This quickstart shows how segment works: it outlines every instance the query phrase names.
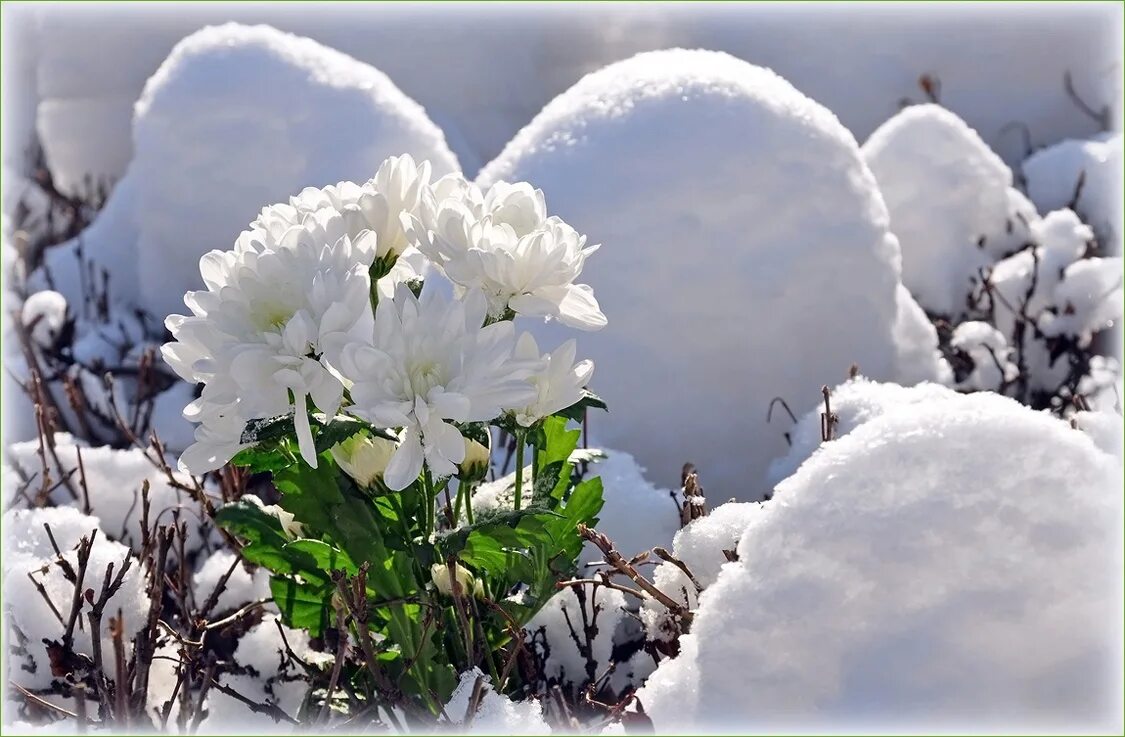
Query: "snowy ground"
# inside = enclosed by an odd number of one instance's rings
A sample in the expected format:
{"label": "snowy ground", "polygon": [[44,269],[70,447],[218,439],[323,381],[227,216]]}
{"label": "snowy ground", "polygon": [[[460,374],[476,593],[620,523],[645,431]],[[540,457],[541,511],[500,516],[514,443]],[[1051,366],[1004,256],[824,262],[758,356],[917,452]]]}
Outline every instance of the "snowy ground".
{"label": "snowy ground", "polygon": [[[577,334],[578,356],[596,363],[590,387],[608,401],[609,413],[591,412],[581,461],[602,478],[606,499],[597,524],[652,588],[568,587],[527,623],[526,688],[506,693],[480,671],[467,670],[445,702],[449,728],[482,732],[627,731],[640,722],[663,734],[698,730],[1119,731],[1122,727],[1122,312],[1122,10],[1111,6],[592,6],[207,5],[4,7],[3,609],[5,674],[4,731],[70,730],[107,682],[57,653],[104,651],[153,664],[130,680],[132,729],[193,721],[202,732],[279,730],[278,719],[324,729],[310,684],[332,670],[333,645],[280,623],[266,568],[243,563],[211,520],[215,507],[241,499],[285,517],[269,478],[226,471],[193,478],[175,468],[194,441],[214,441],[180,415],[198,394],[161,360],[165,315],[184,312],[183,292],[215,285],[218,261],[199,273],[200,256],[229,248],[261,209],[308,188],[369,179],[386,157],[406,154],[481,186],[523,180],[542,190],[546,208],[595,243],[579,279],[609,319],[605,330]],[[85,614],[68,642],[63,614],[83,603],[71,575],[86,555],[99,580],[108,563],[131,562],[106,602],[102,631]],[[494,441],[493,479],[473,496],[482,509],[507,505],[515,477]],[[412,250],[429,289],[459,292],[455,269]],[[564,339],[558,322],[525,324],[545,348]],[[161,558],[155,529],[185,523]],[[529,213],[488,203],[493,217],[518,223]],[[416,232],[396,219],[382,231],[409,242]],[[114,186],[104,204],[87,186],[100,180]],[[44,170],[26,156],[33,140],[42,144]],[[73,674],[84,673],[90,696],[76,696]],[[592,577],[603,554],[587,545]],[[196,646],[191,677],[177,671]]]}

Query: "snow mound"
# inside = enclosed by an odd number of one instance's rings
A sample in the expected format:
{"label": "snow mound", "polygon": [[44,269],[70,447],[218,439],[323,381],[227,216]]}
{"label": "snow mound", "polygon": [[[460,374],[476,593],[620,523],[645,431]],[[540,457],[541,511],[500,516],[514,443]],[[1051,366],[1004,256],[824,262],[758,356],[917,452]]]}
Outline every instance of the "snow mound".
{"label": "snow mound", "polygon": [[[724,551],[735,551],[743,533],[761,509],[761,504],[732,502],[716,507],[707,515],[692,521],[676,534],[671,554],[684,563],[691,572],[694,581],[676,565],[666,562],[659,563],[652,572],[652,579],[655,586],[690,609],[696,608],[699,594],[696,584],[703,589],[715,583],[723,566],[729,561]],[[646,598],[642,604],[641,615],[649,639],[664,639],[675,633],[674,619],[664,605],[651,598]]]}
{"label": "snow mound", "polygon": [[[579,595],[573,587],[568,587],[554,595],[524,627],[529,635],[528,644],[546,657],[543,676],[548,682],[578,688],[602,674],[611,661],[615,633],[625,616],[625,595],[620,591],[599,586],[584,586]],[[590,628],[590,656],[589,661],[579,650],[578,641],[586,645],[586,628]]]}
{"label": "snow mound", "polygon": [[913,384],[930,381],[948,385],[953,381],[952,369],[938,348],[938,336],[933,324],[905,286],[900,284],[896,292],[897,311],[894,326],[894,337],[898,352],[898,363],[897,380],[905,384]]}
{"label": "snow mound", "polygon": [[[675,49],[641,54],[590,74],[553,101],[479,174],[478,184],[525,180],[546,191],[551,209],[603,247],[584,272],[610,322],[605,330],[583,337],[582,350],[599,366],[594,386],[611,408],[597,431],[606,444],[632,453],[658,483],[678,478],[683,462],[691,461],[722,497],[759,498],[765,463],[783,447],[783,429],[766,424],[767,405],[779,394],[800,412],[815,403],[820,385],[840,380],[853,362],[879,377],[894,377],[898,251],[881,198],[851,134],[826,110],[774,73],[719,52]],[[557,326],[536,328],[545,344],[561,342]],[[824,317],[830,313],[851,316],[846,328]]]}
{"label": "snow mound", "polygon": [[1069,139],[1035,152],[1020,165],[1026,181],[1028,194],[1040,211],[1072,207],[1082,214],[1084,220],[1092,226],[1112,253],[1120,253],[1119,240],[1125,233],[1122,227],[1122,208],[1121,173],[1123,166],[1123,140],[1121,134],[1104,134],[1088,140]]}
{"label": "snow mound", "polygon": [[[136,106],[133,124],[134,158],[103,212],[83,235],[86,253],[112,274],[116,299],[134,300],[158,317],[180,310],[183,292],[203,286],[198,271],[198,259],[210,249],[227,248],[264,205],[284,200],[307,186],[323,186],[343,180],[367,181],[387,156],[409,153],[417,160],[430,160],[436,176],[459,170],[440,130],[427,118],[423,109],[399,90],[382,72],[314,41],[268,27],[228,24],[204,28],[182,40],[147,83]],[[60,290],[69,297],[79,287],[72,249],[55,248],[49,264]]]}
{"label": "snow mound", "polygon": [[[490,678],[482,673],[477,667],[462,674],[458,685],[444,709],[458,734],[518,734],[527,735],[550,734],[551,730],[543,716],[542,706],[535,699],[519,702],[513,701],[493,689]],[[483,680],[484,693],[474,714],[469,714],[470,703],[479,678]]]}
{"label": "snow mound", "polygon": [[[598,530],[608,536],[614,543],[616,548],[627,558],[657,546],[668,546],[679,529],[680,523],[676,502],[668,490],[655,486],[644,478],[644,470],[630,454],[613,450],[605,450],[606,458],[592,465],[589,473],[602,479],[604,504],[599,514]],[[591,546],[587,546],[587,551],[594,551],[593,559],[600,559],[600,554]]]}
{"label": "snow mound", "polygon": [[797,727],[821,731],[844,722],[856,728],[895,729],[925,723],[940,731],[956,727],[988,730],[1107,729],[1121,719],[1121,465],[1066,423],[993,394],[953,395],[877,417],[825,446],[779,487],[745,530],[738,547],[739,562],[724,567],[717,582],[702,595],[691,633],[683,638],[681,656],[661,664],[639,695],[658,732],[728,726],[770,731]]}
{"label": "snow mound", "polygon": [[[51,494],[52,502],[83,506],[88,498],[90,509],[99,520],[105,535],[139,550],[142,543],[143,485],[149,483],[150,525],[172,524],[176,511],[181,510],[181,520],[188,522],[188,550],[194,550],[201,542],[195,503],[188,492],[176,488],[162,471],[158,470],[140,449],[119,450],[106,446],[89,447],[68,434],[56,432],[54,439],[58,463],[48,454],[49,471],[52,484],[58,484],[65,476],[70,482],[60,484]],[[42,463],[38,455],[39,443],[34,440],[12,444],[8,449],[9,455],[24,474],[32,480],[27,493],[32,496],[40,489]],[[178,483],[191,487],[191,478],[174,471],[173,476]],[[84,494],[81,481],[84,476],[86,490]],[[174,467],[175,459],[168,459]]]}
{"label": "snow mound", "polygon": [[209,599],[228,570],[234,569],[217,599],[213,612],[217,614],[237,609],[254,601],[271,597],[271,593],[269,584],[270,576],[267,570],[259,567],[252,572],[248,570],[245,563],[236,564],[237,556],[232,552],[220,549],[208,557],[192,577],[195,600],[201,604]]}
{"label": "snow mound", "polygon": [[[922,404],[930,405],[951,400],[957,396],[943,386],[927,383],[908,388],[894,383],[882,383],[860,376],[843,383],[830,390],[831,409],[837,418],[833,438],[843,438],[864,423],[892,412],[913,412],[916,406]],[[786,454],[774,460],[769,467],[770,484],[775,485],[792,475],[822,444],[821,415],[824,406],[820,406],[802,416],[790,433],[791,446]]]}
{"label": "snow mound", "polygon": [[930,312],[957,318],[967,309],[966,299],[981,268],[1027,242],[1030,224],[1037,218],[1033,205],[1012,186],[1012,172],[975,132],[953,113],[935,104],[909,106],[875,130],[861,150],[876,179],[890,214],[891,228],[899,240],[902,253],[902,281],[921,305]]}
{"label": "snow mound", "polygon": [[[86,516],[74,507],[16,509],[3,516],[4,542],[3,600],[8,621],[18,635],[9,641],[9,656],[13,663],[20,662],[19,681],[25,688],[43,688],[49,686],[53,678],[44,639],[61,641],[65,627],[29,577],[30,572],[41,585],[55,610],[65,619],[74,596],[74,588],[55,561],[56,555],[44,526],[48,524],[63,557],[75,571],[78,565],[76,547],[81,539],[97,531],[91,551],[85,581],[86,588],[93,588],[95,597],[100,596],[103,577],[108,565],[113,564],[115,577],[125,560],[131,556],[129,549],[106,538],[96,517]],[[145,591],[145,574],[135,559],[120,589],[108,599],[103,618],[102,651],[113,653],[109,621],[119,610],[123,613],[127,646],[136,632],[144,626],[149,604]],[[91,654],[91,638],[89,625],[74,629],[75,652]],[[85,621],[89,605],[85,605],[81,617]]]}
{"label": "snow mound", "polygon": [[[237,674],[225,674],[219,679],[222,684],[259,703],[272,703],[292,716],[296,716],[308,689],[301,666],[287,655],[286,644],[298,658],[308,665],[328,670],[331,666],[331,656],[312,650],[307,632],[282,625],[277,614],[266,614],[260,622],[243,635],[234,651],[234,661],[249,672]],[[260,733],[276,729],[276,720],[271,716],[252,711],[245,703],[213,688],[207,702],[208,715],[201,725],[203,731],[215,733],[230,729]]]}

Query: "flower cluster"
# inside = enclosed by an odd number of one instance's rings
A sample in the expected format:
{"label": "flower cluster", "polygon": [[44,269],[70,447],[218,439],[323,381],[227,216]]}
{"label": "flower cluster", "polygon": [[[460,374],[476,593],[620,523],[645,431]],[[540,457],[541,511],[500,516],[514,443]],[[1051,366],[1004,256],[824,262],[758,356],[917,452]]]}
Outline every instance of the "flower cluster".
{"label": "flower cluster", "polygon": [[[246,433],[249,422],[291,415],[300,455],[314,469],[318,462],[317,433],[344,415],[395,441],[365,435],[333,448],[333,459],[369,484],[378,475],[390,490],[405,489],[426,473],[438,478],[455,475],[470,446],[463,432],[467,424],[506,421],[514,428],[526,429],[581,401],[594,367],[591,361],[576,362],[574,340],[543,356],[531,335],[515,336],[516,316],[553,319],[582,330],[597,330],[607,323],[589,286],[575,283],[594,247],[560,218],[548,216],[543,193],[527,184],[497,184],[485,192],[456,174],[431,182],[429,165],[404,156],[388,159],[370,181],[306,189],[285,203],[266,207],[229,250],[208,252],[199,263],[205,288],[185,295],[191,315],[171,315],[165,323],[175,339],[163,347],[164,358],[183,379],[203,385],[201,396],[185,409],[184,416],[197,423],[196,442],[180,458],[184,470],[200,474],[220,467],[255,440]],[[453,284],[452,300],[424,282],[431,266]]]}

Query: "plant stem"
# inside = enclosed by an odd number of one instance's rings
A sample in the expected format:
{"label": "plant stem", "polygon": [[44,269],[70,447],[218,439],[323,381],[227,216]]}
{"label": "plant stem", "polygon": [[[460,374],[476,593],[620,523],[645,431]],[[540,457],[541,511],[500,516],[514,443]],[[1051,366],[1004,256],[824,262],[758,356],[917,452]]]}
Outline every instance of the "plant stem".
{"label": "plant stem", "polygon": [[515,436],[516,442],[516,453],[515,460],[516,470],[514,500],[514,510],[519,511],[522,505],[522,487],[524,460],[524,438],[522,433],[517,432]]}
{"label": "plant stem", "polygon": [[474,523],[471,501],[471,485],[460,478],[455,505],[455,519],[459,520],[463,501],[467,521],[470,526]]}
{"label": "plant stem", "polygon": [[424,466],[423,472],[424,490],[426,501],[425,518],[426,526],[425,530],[426,532],[425,539],[428,540],[434,531],[435,515],[435,500],[436,494],[434,490],[433,481],[428,466]]}

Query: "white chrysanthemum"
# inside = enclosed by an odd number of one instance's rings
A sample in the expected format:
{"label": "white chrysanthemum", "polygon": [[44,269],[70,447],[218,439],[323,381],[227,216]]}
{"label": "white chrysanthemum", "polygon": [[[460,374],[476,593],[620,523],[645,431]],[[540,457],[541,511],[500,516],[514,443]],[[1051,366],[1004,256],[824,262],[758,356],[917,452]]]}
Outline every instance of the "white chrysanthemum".
{"label": "white chrysanthemum", "polygon": [[567,341],[554,351],[541,357],[537,343],[530,333],[523,333],[517,342],[514,354],[517,359],[532,361],[542,358],[546,365],[543,370],[529,378],[528,382],[535,387],[537,395],[529,405],[514,409],[512,415],[518,424],[524,427],[530,427],[541,420],[579,402],[594,370],[594,363],[588,359],[575,363],[576,343],[573,339]]}
{"label": "white chrysanthemum", "polygon": [[490,316],[498,319],[510,313],[549,318],[583,330],[598,330],[607,323],[589,286],[576,283],[586,260],[599,246],[585,247],[585,238],[557,217],[547,217],[543,193],[526,183],[497,183],[485,194],[455,174],[440,179],[423,198],[420,217],[405,216],[409,233],[423,253],[442,268],[447,277],[462,289],[480,289],[488,299]]}
{"label": "white chrysanthemum", "polygon": [[344,344],[370,332],[372,322],[367,267],[375,235],[366,230],[353,241],[346,233],[341,216],[325,209],[307,214],[295,225],[268,218],[269,208],[255,228],[240,235],[234,251],[212,251],[201,258],[200,269],[207,288],[184,295],[192,316],[172,315],[165,322],[176,341],[162,347],[164,358],[183,379],[206,384],[201,397],[186,408],[184,417],[202,422],[197,431],[197,444],[182,454],[181,466],[198,474],[224,464],[240,445],[234,431],[242,421],[285,414],[296,407],[295,421],[302,457],[315,468],[316,454],[306,409],[308,399],[329,418],[334,416],[342,399],[343,385],[330,369],[324,355],[335,355]]}
{"label": "white chrysanthemum", "polygon": [[352,384],[349,412],[382,428],[403,428],[402,442],[387,466],[383,480],[392,491],[404,489],[417,479],[424,463],[436,477],[452,475],[465,455],[464,439],[455,423],[493,420],[506,408],[523,405],[534,399],[534,390],[525,380],[541,364],[513,359],[514,328],[509,321],[482,327],[487,312],[482,294],[470,291],[464,300],[447,302],[428,289],[419,301],[406,287],[399,287],[392,300],[380,300],[369,344],[350,343],[342,351],[339,370]]}
{"label": "white chrysanthemum", "polygon": [[423,191],[427,191],[431,172],[430,164],[426,160],[418,166],[410,155],[385,159],[374,177],[363,184],[344,182],[322,188],[308,187],[290,199],[288,204],[274,205],[264,210],[251,228],[277,229],[299,224],[308,214],[326,210],[339,214],[348,235],[355,241],[365,230],[375,234],[373,259],[402,255],[411,245],[404,230],[402,215],[418,213]]}

